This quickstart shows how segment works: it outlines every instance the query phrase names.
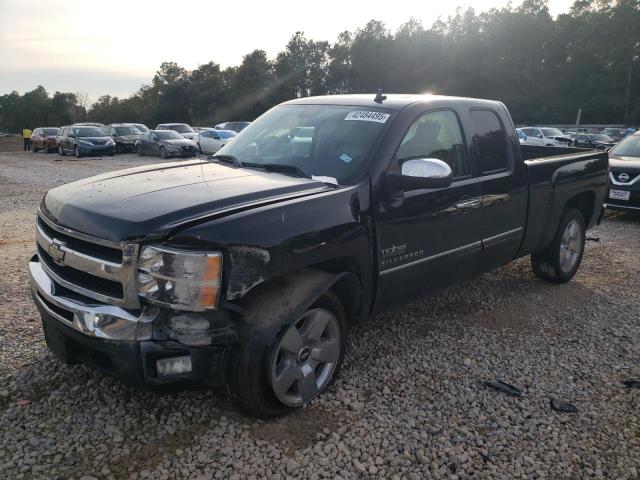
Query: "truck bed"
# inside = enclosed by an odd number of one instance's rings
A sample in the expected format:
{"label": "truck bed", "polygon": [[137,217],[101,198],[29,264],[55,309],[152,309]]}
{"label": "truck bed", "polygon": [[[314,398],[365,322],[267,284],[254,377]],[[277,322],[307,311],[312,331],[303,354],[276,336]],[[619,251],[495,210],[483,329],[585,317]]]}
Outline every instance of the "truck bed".
{"label": "truck bed", "polygon": [[578,208],[585,212],[591,212],[585,219],[586,227],[590,228],[598,222],[607,185],[608,155],[606,151],[582,149],[567,147],[521,146],[521,154],[526,166],[529,183],[529,198],[525,236],[519,252],[519,256],[544,249],[552,240],[566,205]]}

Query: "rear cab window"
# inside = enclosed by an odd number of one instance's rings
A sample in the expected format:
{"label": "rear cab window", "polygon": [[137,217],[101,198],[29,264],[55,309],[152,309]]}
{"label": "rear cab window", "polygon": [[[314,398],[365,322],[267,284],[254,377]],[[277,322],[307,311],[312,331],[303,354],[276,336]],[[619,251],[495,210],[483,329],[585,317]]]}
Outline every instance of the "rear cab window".
{"label": "rear cab window", "polygon": [[470,116],[472,122],[474,150],[480,174],[484,176],[502,172],[509,170],[513,163],[511,152],[504,127],[497,113],[492,110],[486,109],[471,109]]}

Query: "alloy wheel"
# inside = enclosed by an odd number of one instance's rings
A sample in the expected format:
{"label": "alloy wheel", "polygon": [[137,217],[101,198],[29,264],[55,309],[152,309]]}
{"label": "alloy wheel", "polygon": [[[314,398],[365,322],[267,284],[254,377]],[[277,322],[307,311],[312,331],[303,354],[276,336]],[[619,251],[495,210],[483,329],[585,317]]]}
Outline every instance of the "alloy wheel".
{"label": "alloy wheel", "polygon": [[581,228],[578,222],[574,218],[566,226],[563,232],[560,243],[560,248],[559,263],[563,271],[568,272],[574,268],[578,260],[581,251],[582,235]]}
{"label": "alloy wheel", "polygon": [[295,407],[305,404],[318,395],[330,382],[339,359],[342,347],[340,327],[338,321],[332,312],[323,308],[315,308],[307,311],[287,329],[277,345],[273,355],[270,376],[271,385],[276,396],[282,403],[288,406]]}

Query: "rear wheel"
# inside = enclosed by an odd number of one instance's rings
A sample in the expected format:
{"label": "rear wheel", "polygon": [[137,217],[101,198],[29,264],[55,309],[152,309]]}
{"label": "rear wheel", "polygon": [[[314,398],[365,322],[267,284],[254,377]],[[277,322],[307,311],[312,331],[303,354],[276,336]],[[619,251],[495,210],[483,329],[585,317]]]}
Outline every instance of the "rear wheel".
{"label": "rear wheel", "polygon": [[564,213],[557,231],[551,243],[545,250],[532,254],[531,258],[532,266],[535,275],[544,280],[556,283],[564,283],[569,281],[576,273],[580,265],[584,251],[586,230],[584,217],[578,209],[568,208]]}
{"label": "rear wheel", "polygon": [[344,358],[346,342],[346,328],[345,313],[338,299],[331,291],[318,299],[306,312],[289,324],[283,319],[278,333],[274,335],[274,328],[252,327],[244,343],[237,348],[232,358],[229,386],[232,396],[239,407],[248,414],[261,418],[267,418],[286,414],[308,403],[324,392],[337,376]]}

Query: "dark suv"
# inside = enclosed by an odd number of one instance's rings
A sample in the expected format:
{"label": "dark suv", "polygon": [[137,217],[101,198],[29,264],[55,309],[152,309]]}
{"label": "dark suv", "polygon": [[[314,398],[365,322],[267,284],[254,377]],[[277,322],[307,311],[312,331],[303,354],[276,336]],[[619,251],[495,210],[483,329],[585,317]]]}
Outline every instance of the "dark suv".
{"label": "dark suv", "polygon": [[59,155],[64,156],[67,152],[72,153],[78,158],[84,155],[99,155],[106,154],[113,157],[115,150],[115,143],[113,139],[107,135],[103,129],[92,126],[77,126],[65,126],[61,128],[57,138],[58,151]]}
{"label": "dark suv", "polygon": [[116,152],[120,154],[121,153],[131,152],[136,150],[136,143],[142,137],[142,132],[137,128],[133,126],[125,124],[112,124],[108,126],[108,133],[113,139],[115,143]]}

